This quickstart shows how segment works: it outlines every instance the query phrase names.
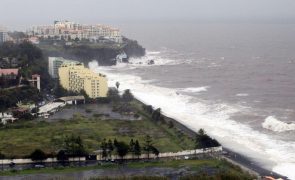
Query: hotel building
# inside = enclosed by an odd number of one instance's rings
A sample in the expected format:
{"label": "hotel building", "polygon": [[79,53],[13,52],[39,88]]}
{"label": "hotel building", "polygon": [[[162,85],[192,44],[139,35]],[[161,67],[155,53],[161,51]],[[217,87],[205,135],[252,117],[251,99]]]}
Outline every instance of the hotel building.
{"label": "hotel building", "polygon": [[89,69],[85,68],[83,64],[71,63],[63,63],[58,70],[60,85],[68,91],[79,92],[83,89],[90,98],[107,97],[108,87],[106,76],[101,74],[97,74],[93,72]]}

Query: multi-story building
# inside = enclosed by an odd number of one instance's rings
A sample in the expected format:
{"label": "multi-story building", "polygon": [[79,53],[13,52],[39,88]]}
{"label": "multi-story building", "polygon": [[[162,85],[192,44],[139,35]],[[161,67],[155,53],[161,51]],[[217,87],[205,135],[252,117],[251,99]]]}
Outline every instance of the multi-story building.
{"label": "multi-story building", "polygon": [[8,40],[8,35],[6,30],[0,27],[0,44],[2,44]]}
{"label": "multi-story building", "polygon": [[17,79],[17,78],[19,74],[19,69],[1,69],[0,67],[0,77],[4,79],[11,80],[13,80]]}
{"label": "multi-story building", "polygon": [[61,57],[49,57],[48,60],[48,69],[49,73],[52,78],[58,78],[58,70],[61,65],[65,63],[79,63],[78,61],[68,60]]}
{"label": "multi-story building", "polygon": [[65,63],[61,65],[61,66],[58,70],[59,77],[60,83],[62,87],[69,91],[78,92],[82,90],[84,90],[87,95],[91,98],[106,97],[108,89],[107,80],[106,76],[102,74],[97,74],[93,72],[89,69],[85,68],[83,64],[71,63]]}
{"label": "multi-story building", "polygon": [[32,27],[31,29],[27,30],[27,35],[41,38],[55,38],[68,40],[69,39],[85,39],[96,40],[102,37],[118,43],[122,43],[122,37],[119,29],[116,29],[109,26],[101,25],[83,25],[76,23],[68,21],[55,21],[53,25],[37,26]]}

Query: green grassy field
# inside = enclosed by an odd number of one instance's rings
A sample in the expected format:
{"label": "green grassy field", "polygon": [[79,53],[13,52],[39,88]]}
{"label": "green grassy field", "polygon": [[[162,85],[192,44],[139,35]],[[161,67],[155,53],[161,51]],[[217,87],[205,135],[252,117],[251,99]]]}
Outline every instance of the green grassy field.
{"label": "green grassy field", "polygon": [[48,153],[56,152],[60,147],[55,146],[56,142],[61,141],[64,136],[73,134],[81,136],[89,153],[91,153],[99,148],[101,142],[104,138],[113,140],[115,138],[120,141],[124,141],[128,144],[131,138],[136,139],[142,144],[145,136],[150,135],[155,142],[155,146],[162,152],[174,152],[187,149],[192,149],[194,145],[192,139],[173,128],[169,128],[166,124],[155,123],[148,119],[147,117],[143,116],[142,120],[133,121],[119,120],[102,120],[98,117],[86,118],[78,115],[73,117],[71,120],[63,120],[55,122],[22,121],[0,127],[0,152],[9,157],[23,157],[30,154],[34,149],[39,148]]}

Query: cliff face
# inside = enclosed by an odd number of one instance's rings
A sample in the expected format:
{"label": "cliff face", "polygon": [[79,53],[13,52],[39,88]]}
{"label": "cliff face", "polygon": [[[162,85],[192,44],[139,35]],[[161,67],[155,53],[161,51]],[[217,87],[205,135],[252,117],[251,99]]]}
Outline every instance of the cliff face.
{"label": "cliff face", "polygon": [[86,64],[93,60],[97,60],[100,65],[106,66],[115,65],[116,63],[116,56],[124,51],[129,57],[140,57],[145,55],[145,49],[136,41],[125,38],[124,37],[122,45],[112,44],[77,44],[69,46],[57,45],[40,45],[40,47],[43,51],[46,56],[60,56],[69,59],[77,60],[85,63]]}
{"label": "cliff face", "polygon": [[137,41],[128,39],[127,38],[123,38],[123,43],[124,41],[125,46],[122,48],[124,52],[129,56],[127,57],[140,57],[145,55],[145,48],[144,48],[140,45],[139,45]]}

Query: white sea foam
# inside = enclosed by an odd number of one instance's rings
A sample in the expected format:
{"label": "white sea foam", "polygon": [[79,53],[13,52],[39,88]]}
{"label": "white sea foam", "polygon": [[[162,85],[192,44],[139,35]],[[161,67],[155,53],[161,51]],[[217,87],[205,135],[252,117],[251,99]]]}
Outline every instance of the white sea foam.
{"label": "white sea foam", "polygon": [[155,55],[156,54],[157,55],[161,53],[160,51],[147,51],[147,54],[150,55]]}
{"label": "white sea foam", "polygon": [[[100,72],[107,74],[110,85],[115,86],[115,82],[119,81],[121,84],[119,90],[130,89],[137,98],[146,103],[162,109],[163,113],[175,119],[195,131],[203,127],[208,133],[210,135],[214,137],[225,146],[233,149],[245,155],[254,159],[268,169],[272,169],[275,165],[279,165],[285,163],[289,163],[295,166],[295,142],[287,142],[273,139],[269,136],[253,129],[246,125],[237,122],[230,118],[232,115],[241,111],[241,108],[225,104],[217,104],[201,100],[196,101],[195,97],[183,95],[177,93],[178,89],[172,89],[155,86],[143,81],[140,77],[127,74],[120,73],[116,71],[109,71],[110,68],[100,67],[90,63],[90,68],[95,69]],[[277,172],[278,169],[273,169]]]}
{"label": "white sea foam", "polygon": [[[166,65],[173,65],[181,63],[181,62],[171,59],[160,56],[161,52],[157,51],[147,51],[146,55],[142,57],[137,58],[131,58],[129,59],[129,63],[124,63],[123,62],[124,66],[128,65],[129,66],[144,67],[149,66]],[[154,63],[152,64],[149,62],[153,61]],[[122,63],[118,63],[119,67]]]}
{"label": "white sea foam", "polygon": [[295,173],[294,175],[295,169],[295,164],[289,163],[283,163],[281,164],[280,164],[274,167],[273,170],[274,171],[278,173],[282,174],[288,177],[290,178],[288,179],[292,179],[295,180]]}
{"label": "white sea foam", "polygon": [[[144,56],[139,58],[131,58],[130,57],[129,62],[128,64],[132,66],[132,65],[135,66],[146,66],[163,65],[172,65],[176,63],[176,61],[171,59],[163,58],[155,56],[149,55]],[[152,61],[155,63],[153,64],[149,64],[149,62],[150,62]]]}
{"label": "white sea foam", "polygon": [[241,97],[246,97],[250,95],[246,93],[238,93],[240,94],[236,94],[236,96]]}
{"label": "white sea foam", "polygon": [[281,132],[295,130],[295,123],[286,123],[279,120],[272,116],[268,116],[262,124],[262,127],[266,129],[267,129],[277,132]]}
{"label": "white sea foam", "polygon": [[209,88],[211,87],[208,86],[205,86],[201,87],[196,87],[184,88],[178,89],[183,92],[194,93],[206,92],[208,89]]}

